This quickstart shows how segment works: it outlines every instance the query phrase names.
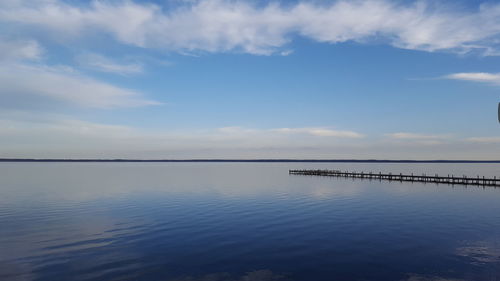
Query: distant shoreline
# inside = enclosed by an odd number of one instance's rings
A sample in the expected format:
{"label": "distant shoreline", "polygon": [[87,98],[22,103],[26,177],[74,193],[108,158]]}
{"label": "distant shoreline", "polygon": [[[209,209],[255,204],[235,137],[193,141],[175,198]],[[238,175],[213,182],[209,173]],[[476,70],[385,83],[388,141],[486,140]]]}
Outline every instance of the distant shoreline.
{"label": "distant shoreline", "polygon": [[365,159],[36,159],[22,158],[24,159],[16,158],[0,158],[0,162],[235,162],[246,163],[244,162],[253,163],[274,163],[278,162],[285,163],[500,163],[500,160],[387,160]]}

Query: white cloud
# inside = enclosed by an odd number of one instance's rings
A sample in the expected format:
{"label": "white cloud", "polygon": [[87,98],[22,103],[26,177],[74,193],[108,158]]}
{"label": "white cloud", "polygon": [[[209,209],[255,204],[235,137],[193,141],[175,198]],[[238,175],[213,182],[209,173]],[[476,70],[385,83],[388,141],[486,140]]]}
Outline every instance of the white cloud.
{"label": "white cloud", "polygon": [[234,126],[232,127],[224,127],[217,129],[217,132],[221,133],[225,135],[241,136],[245,135],[260,134],[270,136],[275,135],[275,136],[298,135],[318,137],[325,137],[348,138],[363,138],[365,135],[352,131],[333,130],[326,128],[307,127],[301,128],[283,128],[261,129],[246,128],[242,127]]}
{"label": "white cloud", "polygon": [[4,61],[9,60],[9,61],[22,60],[37,60],[41,58],[43,50],[37,42],[33,40],[11,40],[4,38],[0,37],[0,61]]}
{"label": "white cloud", "polygon": [[46,114],[40,117],[32,113],[26,114],[18,111],[9,113],[0,114],[0,155],[22,155],[29,158],[30,152],[34,155],[65,155],[82,157],[92,157],[98,154],[114,157],[119,154],[124,155],[135,155],[135,157],[143,157],[154,150],[159,156],[168,158],[168,153],[186,153],[183,157],[200,157],[210,154],[214,157],[223,157],[230,153],[243,153],[250,151],[261,151],[257,153],[276,150],[280,151],[307,150],[315,146],[324,149],[342,146],[342,142],[336,142],[330,137],[310,135],[305,135],[306,129],[293,132],[276,129],[266,129],[235,127],[229,127],[199,130],[193,129],[187,129],[175,131],[163,129],[142,129],[125,126],[95,123],[72,119],[67,116]]}
{"label": "white cloud", "polygon": [[407,140],[434,140],[445,139],[449,137],[450,136],[442,135],[430,135],[413,133],[403,132],[396,132],[398,133],[394,133],[386,134],[386,136],[387,136],[394,139]]}
{"label": "white cloud", "polygon": [[389,159],[498,159],[499,153],[486,143],[480,144],[473,142],[451,141],[443,145],[429,145],[433,140],[425,139],[420,141],[389,142],[385,140],[379,141],[368,138],[340,138],[309,135],[301,132],[284,132],[283,128],[270,129],[235,127],[228,127],[198,130],[194,129],[170,130],[166,128],[144,129],[121,125],[89,122],[62,115],[31,113],[19,111],[0,111],[0,157],[81,158],[148,158],[153,159],[164,158],[291,158],[342,159],[355,158],[364,159],[368,158]]}
{"label": "white cloud", "polygon": [[421,134],[405,132],[399,132],[395,133],[384,134],[385,136],[395,141],[395,143],[399,143],[412,146],[416,145],[421,146],[432,146],[446,144],[451,140],[450,136],[446,135],[435,135]]}
{"label": "white cloud", "polygon": [[500,73],[495,73],[475,72],[471,72],[467,73],[456,73],[447,75],[444,77],[448,79],[459,80],[464,80],[469,81],[480,82],[485,83],[500,84]]}
{"label": "white cloud", "polygon": [[99,32],[111,34],[120,42],[142,47],[166,49],[180,52],[201,51],[213,52],[240,51],[255,54],[281,53],[283,48],[296,34],[322,42],[335,43],[350,41],[364,42],[373,39],[401,48],[430,51],[444,50],[462,53],[480,49],[485,55],[494,55],[499,50],[500,24],[500,3],[482,4],[475,10],[460,10],[426,1],[418,1],[408,5],[400,5],[396,1],[380,0],[338,1],[327,3],[302,1],[296,4],[287,5],[274,3],[259,6],[253,2],[239,1],[207,0],[182,2],[174,8],[168,9],[149,3],[126,1],[94,1],[87,5],[73,5],[60,1],[24,1],[18,0],[0,4],[0,21],[12,26],[51,31],[56,37],[67,36],[77,37],[84,33]]}
{"label": "white cloud", "polygon": [[279,53],[281,54],[279,55],[283,56],[287,56],[293,54],[294,51],[292,50],[285,50]]}
{"label": "white cloud", "polygon": [[487,144],[488,143],[500,143],[500,137],[494,136],[496,137],[472,137],[467,139],[468,142],[477,143]]}
{"label": "white cloud", "polygon": [[54,67],[27,65],[12,63],[0,65],[0,98],[9,100],[9,102],[4,102],[4,106],[10,103],[33,103],[35,98],[64,102],[79,106],[99,108],[133,107],[159,104],[160,103],[142,98],[141,93],[133,90],[122,88],[98,81],[82,75],[67,67]]}
{"label": "white cloud", "polygon": [[143,69],[142,65],[138,63],[120,63],[114,60],[98,54],[89,53],[87,54],[83,54],[77,57],[78,62],[83,66],[94,70],[103,72],[114,73],[124,75],[142,73]]}
{"label": "white cloud", "polygon": [[280,128],[278,129],[272,129],[269,131],[274,132],[288,134],[302,134],[320,137],[329,137],[350,138],[360,138],[365,137],[361,134],[353,131],[334,130],[326,128]]}
{"label": "white cloud", "polygon": [[4,136],[8,136],[32,134],[38,134],[38,137],[46,138],[49,137],[59,137],[62,135],[71,136],[99,138],[114,138],[127,137],[132,135],[136,132],[131,128],[125,126],[102,124],[82,121],[73,119],[49,120],[38,121],[36,120],[23,121],[17,120],[0,119],[0,135]]}
{"label": "white cloud", "polygon": [[259,132],[259,130],[255,129],[246,128],[237,126],[230,126],[226,127],[217,128],[216,131],[216,132],[224,135],[228,135],[239,136],[243,135],[254,134]]}
{"label": "white cloud", "polygon": [[[45,114],[41,116],[32,113],[28,113],[20,111],[7,111],[0,115],[0,135],[22,133],[31,133],[39,129],[38,133],[44,132],[50,136],[60,133],[73,135],[106,138],[145,138],[162,140],[171,139],[176,139],[180,140],[179,144],[187,140],[208,141],[206,142],[237,141],[233,144],[241,144],[240,140],[251,138],[249,143],[257,144],[264,142],[269,142],[269,144],[277,138],[304,141],[310,141],[312,138],[303,138],[299,139],[298,135],[314,137],[319,141],[323,137],[356,138],[361,138],[362,135],[354,132],[346,131],[339,131],[340,133],[332,133],[337,131],[329,130],[331,132],[327,134],[323,132],[318,134],[316,129],[303,128],[291,129],[287,128],[265,129],[237,127],[225,127],[212,129],[172,131],[156,129],[157,130],[144,130],[126,126],[95,123],[72,119],[63,115]],[[282,145],[288,145],[284,143]]]}

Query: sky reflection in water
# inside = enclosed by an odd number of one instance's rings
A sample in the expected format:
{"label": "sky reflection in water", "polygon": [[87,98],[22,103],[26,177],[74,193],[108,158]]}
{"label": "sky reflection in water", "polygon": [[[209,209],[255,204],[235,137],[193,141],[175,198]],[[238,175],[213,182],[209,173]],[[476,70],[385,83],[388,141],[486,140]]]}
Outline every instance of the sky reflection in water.
{"label": "sky reflection in water", "polygon": [[298,176],[288,176],[288,168],[336,168],[344,170],[458,174],[494,176],[500,171],[496,165],[475,164],[375,164],[237,163],[1,163],[0,176],[0,279],[13,280],[298,280],[494,280],[500,278],[500,189],[488,188]]}

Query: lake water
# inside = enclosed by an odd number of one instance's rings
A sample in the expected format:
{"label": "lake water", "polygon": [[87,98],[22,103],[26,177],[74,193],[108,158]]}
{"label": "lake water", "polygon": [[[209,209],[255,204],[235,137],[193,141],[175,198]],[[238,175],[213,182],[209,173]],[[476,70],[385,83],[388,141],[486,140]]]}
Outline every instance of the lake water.
{"label": "lake water", "polygon": [[500,176],[500,164],[363,164],[331,163],[320,164],[300,163],[0,163],[0,280],[138,280],[225,281],[288,280],[292,281],[355,280],[500,280],[500,188],[444,185],[288,175],[288,169],[315,168],[381,172]]}

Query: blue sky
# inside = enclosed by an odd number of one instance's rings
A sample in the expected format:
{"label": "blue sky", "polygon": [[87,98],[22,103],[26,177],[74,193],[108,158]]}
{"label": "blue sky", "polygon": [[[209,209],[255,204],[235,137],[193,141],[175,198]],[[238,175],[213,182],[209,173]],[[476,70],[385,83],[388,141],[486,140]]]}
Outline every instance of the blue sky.
{"label": "blue sky", "polygon": [[495,2],[467,1],[278,1],[210,0],[121,1],[5,0],[0,5],[0,157],[110,158],[342,158],[417,159],[500,159],[500,125],[496,119],[500,91],[500,4]]}

